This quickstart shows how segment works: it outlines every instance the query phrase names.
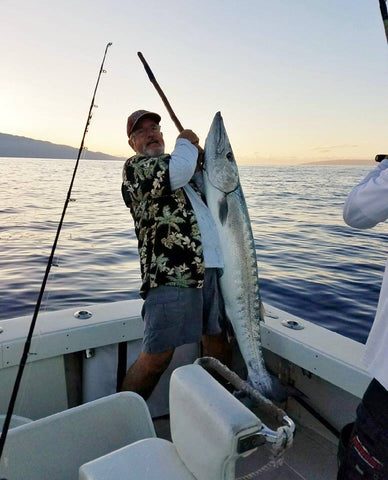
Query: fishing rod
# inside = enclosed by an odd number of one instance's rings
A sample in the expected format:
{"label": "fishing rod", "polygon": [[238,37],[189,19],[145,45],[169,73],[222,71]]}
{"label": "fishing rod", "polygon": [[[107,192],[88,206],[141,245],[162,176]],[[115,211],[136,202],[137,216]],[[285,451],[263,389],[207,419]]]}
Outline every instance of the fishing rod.
{"label": "fishing rod", "polygon": [[108,49],[112,44],[110,41],[106,46],[103,58],[94,91],[84,131],[72,177],[60,220],[58,225],[56,234],[40,290],[32,319],[21,359],[7,412],[0,439],[0,462],[14,409],[24,370],[29,353],[32,339],[43,296],[50,271],[54,259],[54,255],[64,219],[68,205],[70,201],[72,189],[78,167],[81,154],[84,148],[84,142],[92,116],[92,110],[95,106],[95,98],[99,83],[101,74],[106,72],[103,68]]}
{"label": "fishing rod", "polygon": [[[380,10],[384,27],[387,41],[388,43],[388,13],[386,0],[379,0],[379,2]],[[379,154],[375,156],[375,160],[376,162],[380,162],[383,160],[388,158],[388,154]]]}

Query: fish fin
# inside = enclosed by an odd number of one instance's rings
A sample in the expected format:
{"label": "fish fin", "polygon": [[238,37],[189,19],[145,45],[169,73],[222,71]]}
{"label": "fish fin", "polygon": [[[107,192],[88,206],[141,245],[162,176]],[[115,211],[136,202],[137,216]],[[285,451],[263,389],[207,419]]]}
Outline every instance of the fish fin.
{"label": "fish fin", "polygon": [[224,225],[226,221],[228,213],[228,206],[227,197],[226,195],[220,200],[219,205],[219,218],[222,225]]}

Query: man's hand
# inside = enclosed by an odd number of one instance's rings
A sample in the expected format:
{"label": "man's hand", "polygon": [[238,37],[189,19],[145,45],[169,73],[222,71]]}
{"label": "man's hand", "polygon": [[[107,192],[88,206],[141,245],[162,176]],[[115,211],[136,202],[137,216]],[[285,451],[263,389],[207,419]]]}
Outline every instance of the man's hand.
{"label": "man's hand", "polygon": [[181,132],[177,138],[183,138],[189,140],[198,150],[198,157],[197,166],[195,172],[202,170],[203,163],[204,157],[204,152],[203,148],[199,145],[199,139],[197,135],[191,130],[186,129]]}
{"label": "man's hand", "polygon": [[198,148],[199,144],[199,139],[197,135],[191,130],[185,129],[179,134],[177,138],[183,138],[188,140]]}

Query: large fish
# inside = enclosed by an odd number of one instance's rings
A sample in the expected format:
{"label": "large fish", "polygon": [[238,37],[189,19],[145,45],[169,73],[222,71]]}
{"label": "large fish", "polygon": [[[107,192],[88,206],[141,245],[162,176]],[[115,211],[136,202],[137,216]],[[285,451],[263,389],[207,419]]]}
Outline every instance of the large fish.
{"label": "large fish", "polygon": [[203,172],[206,200],[217,227],[224,260],[224,272],[220,279],[220,285],[225,304],[226,315],[232,326],[248,371],[248,380],[251,385],[267,397],[272,398],[276,396],[272,390],[272,379],[265,367],[261,349],[260,322],[263,318],[263,309],[259,289],[257,261],[254,240],[247,208],[240,183],[237,165],[229,141],[220,111],[215,116],[205,143],[205,159]]}

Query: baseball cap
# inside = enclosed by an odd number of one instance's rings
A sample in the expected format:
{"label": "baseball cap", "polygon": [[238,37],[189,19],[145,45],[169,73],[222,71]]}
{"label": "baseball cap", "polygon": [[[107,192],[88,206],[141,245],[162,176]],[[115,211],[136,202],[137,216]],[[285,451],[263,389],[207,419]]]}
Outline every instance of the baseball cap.
{"label": "baseball cap", "polygon": [[140,119],[147,117],[153,119],[158,125],[161,119],[160,115],[156,113],[144,110],[138,110],[134,112],[128,117],[127,124],[127,134],[129,138],[131,134],[135,128]]}

